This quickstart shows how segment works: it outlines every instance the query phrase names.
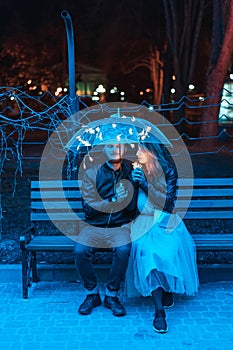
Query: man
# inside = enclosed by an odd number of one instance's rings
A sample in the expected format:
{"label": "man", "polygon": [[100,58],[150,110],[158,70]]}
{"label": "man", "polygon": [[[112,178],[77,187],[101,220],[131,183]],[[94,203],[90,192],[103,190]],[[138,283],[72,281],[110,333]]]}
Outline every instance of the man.
{"label": "man", "polygon": [[101,165],[96,165],[86,170],[83,175],[82,183],[83,207],[86,218],[86,224],[78,236],[74,251],[75,265],[83,280],[86,293],[86,298],[80,306],[78,312],[83,315],[87,315],[91,313],[94,308],[102,304],[99,291],[96,275],[92,265],[92,258],[96,247],[108,247],[112,248],[113,256],[103,304],[106,308],[111,309],[114,316],[123,316],[127,313],[119,298],[120,283],[124,279],[128,263],[131,248],[129,223],[135,218],[136,210],[137,188],[131,177],[132,166],[130,161],[123,160],[126,149],[125,144],[118,144],[106,143],[103,148],[105,156],[105,162]]}

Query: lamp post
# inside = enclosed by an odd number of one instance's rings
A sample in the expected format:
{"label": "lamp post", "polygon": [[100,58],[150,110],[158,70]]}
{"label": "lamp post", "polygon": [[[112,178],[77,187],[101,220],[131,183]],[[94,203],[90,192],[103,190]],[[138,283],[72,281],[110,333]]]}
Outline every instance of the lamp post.
{"label": "lamp post", "polygon": [[74,41],[74,37],[73,26],[71,17],[68,12],[69,11],[63,10],[61,13],[61,17],[63,18],[65,23],[67,40],[68,52],[68,61],[69,83],[69,94],[71,109],[72,113],[75,113],[79,111],[78,99],[76,95],[75,78],[75,62]]}

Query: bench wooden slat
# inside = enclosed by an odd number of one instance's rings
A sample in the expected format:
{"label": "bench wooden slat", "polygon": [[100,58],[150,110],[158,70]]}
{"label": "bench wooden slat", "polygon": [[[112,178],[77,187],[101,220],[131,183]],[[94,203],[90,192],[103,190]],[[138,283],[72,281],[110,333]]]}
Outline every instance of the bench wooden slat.
{"label": "bench wooden slat", "polygon": [[37,251],[72,251],[74,247],[75,241],[66,236],[37,236],[26,246],[28,250],[32,251],[36,250]]}
{"label": "bench wooden slat", "polygon": [[192,234],[192,236],[196,244],[197,250],[206,250],[210,251],[214,249],[217,250],[232,250],[233,240],[233,235],[231,234],[223,233],[225,234]]}
{"label": "bench wooden slat", "polygon": [[[59,221],[73,221],[84,220],[84,215],[82,212],[78,212],[77,215],[73,212],[68,213],[66,212],[53,212],[49,213],[49,215],[46,213],[41,213],[35,212],[37,213],[31,213],[31,221],[35,222],[36,221],[52,221],[50,220]],[[206,212],[200,211],[187,211],[185,214],[184,218],[187,219],[233,219],[233,211],[204,211]],[[182,218],[184,212],[179,210],[178,213]]]}
{"label": "bench wooden slat", "polygon": [[[193,178],[195,179],[181,178],[183,179],[178,179],[178,183],[179,187],[181,185],[188,186],[193,183],[194,183],[195,186],[225,186],[232,185],[233,187],[233,178]],[[31,188],[35,189],[46,188],[52,188],[61,187],[61,183],[64,187],[80,187],[81,184],[81,180],[42,180],[40,181],[35,180],[31,181]]]}
{"label": "bench wooden slat", "polygon": [[203,240],[203,237],[207,240],[221,243],[222,242],[226,241],[227,242],[231,240],[233,235],[233,234],[230,233],[218,234],[204,233],[206,234],[199,233],[195,233],[191,235],[196,241]]}
{"label": "bench wooden slat", "polygon": [[233,186],[233,178],[195,178],[194,180],[185,178],[181,178],[183,179],[178,179],[177,183],[179,187],[180,186],[188,186],[192,185],[193,182],[194,186],[222,186],[220,187],[227,186]]}
{"label": "bench wooden slat", "polygon": [[[191,200],[189,204],[189,208],[233,208],[233,199],[218,199],[214,200],[206,199],[194,199],[196,200]],[[175,203],[176,208],[186,208],[187,206],[187,200],[185,200],[177,199],[176,204]]]}
{"label": "bench wooden slat", "polygon": [[[184,218],[187,219],[233,219],[233,211],[193,211],[187,211],[185,214]],[[183,216],[181,211],[178,211],[178,214],[179,212],[181,216]]]}
{"label": "bench wooden slat", "polygon": [[64,187],[74,188],[82,186],[81,185],[81,181],[79,180],[61,180],[63,181],[57,180],[45,180],[37,181],[33,180],[35,181],[31,181],[31,187],[32,189],[51,188],[61,188],[61,184],[62,185],[64,189]]}
{"label": "bench wooden slat", "polygon": [[71,212],[67,213],[67,211],[63,213],[49,213],[49,215],[46,213],[31,213],[31,215],[30,217],[32,222],[39,221],[52,221],[50,220],[57,221],[72,221],[77,222],[81,220],[84,220],[84,215],[82,212],[77,214],[73,212]]}
{"label": "bench wooden slat", "polygon": [[67,199],[74,198],[80,198],[81,196],[81,191],[76,190],[70,191],[64,190],[66,191],[41,191],[43,192],[36,191],[32,191],[31,194],[31,199],[56,199],[69,198]]}
{"label": "bench wooden slat", "polygon": [[193,192],[187,189],[179,189],[177,192],[177,197],[186,197],[192,195],[192,197],[211,197],[224,196],[228,197],[233,196],[233,188],[223,189],[197,189],[197,188],[193,190]]}
{"label": "bench wooden slat", "polygon": [[[70,213],[64,212],[66,213],[56,212],[57,213],[52,212],[48,215],[47,213],[31,213],[31,221],[35,222],[36,221],[52,221],[50,220],[59,221],[75,221],[84,220],[84,214],[81,212],[76,215],[74,214],[76,213]],[[233,211],[208,211],[204,212],[196,211],[187,211],[185,214],[184,218],[187,219],[233,219]],[[178,214],[182,217],[184,212],[178,210]]]}
{"label": "bench wooden slat", "polygon": [[[77,215],[70,213],[50,213],[49,215],[45,213],[31,213],[31,221],[35,222],[36,221],[52,221],[50,220],[57,221],[75,221],[84,220],[84,214],[82,213],[78,213]],[[225,212],[226,211],[204,212],[198,212],[200,211],[194,212],[188,211],[187,213],[186,211],[184,218],[187,219],[233,219],[233,211]],[[183,212],[178,210],[178,215],[179,213],[182,218],[183,216]]]}
{"label": "bench wooden slat", "polygon": [[[73,239],[67,236],[37,236],[27,245],[27,249],[31,250],[31,251],[35,250],[40,251],[52,251],[56,250],[67,251],[73,251],[74,246],[76,237]],[[232,250],[232,234],[193,234],[192,236],[196,244],[198,250],[205,248],[205,250],[211,250],[214,248],[217,250]]]}
{"label": "bench wooden slat", "polygon": [[48,201],[38,202],[32,201],[31,204],[31,209],[37,210],[41,209],[42,210],[46,208],[47,211],[47,209],[56,210],[61,209],[61,210],[73,208],[71,209],[78,209],[82,210],[82,202],[80,201]]}

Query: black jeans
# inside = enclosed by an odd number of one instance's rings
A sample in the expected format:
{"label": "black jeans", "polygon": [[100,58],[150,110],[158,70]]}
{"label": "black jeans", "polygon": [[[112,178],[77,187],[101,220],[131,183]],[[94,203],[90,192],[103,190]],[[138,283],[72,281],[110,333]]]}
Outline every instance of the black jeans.
{"label": "black jeans", "polygon": [[[105,247],[107,246],[111,248],[113,252],[112,262],[109,274],[109,278],[106,286],[109,292],[118,292],[120,288],[120,282],[124,279],[128,264],[131,246],[129,227],[125,226],[107,230],[104,228],[98,228],[92,227],[88,230],[86,229],[80,232],[76,243],[74,249],[75,266],[82,278],[86,290],[89,291],[93,290],[98,285],[96,274],[92,264],[93,256],[97,247],[101,245],[95,245],[98,240],[97,237],[100,237],[99,241],[103,244],[103,240],[108,243]],[[91,231],[95,231],[94,238],[91,235]],[[85,243],[84,245],[83,237],[85,237]],[[86,245],[88,241],[89,245]],[[90,243],[94,243],[91,246]]]}

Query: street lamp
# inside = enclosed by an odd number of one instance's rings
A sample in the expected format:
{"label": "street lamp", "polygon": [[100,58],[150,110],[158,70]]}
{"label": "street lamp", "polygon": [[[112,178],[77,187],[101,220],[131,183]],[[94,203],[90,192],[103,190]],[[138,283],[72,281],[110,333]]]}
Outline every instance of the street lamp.
{"label": "street lamp", "polygon": [[74,113],[78,111],[78,102],[76,94],[75,79],[75,63],[74,44],[74,40],[73,27],[72,20],[68,12],[69,11],[63,10],[61,13],[61,17],[64,19],[65,23],[67,39],[68,49],[68,59],[69,79],[69,85],[70,95],[71,109],[72,113]]}

